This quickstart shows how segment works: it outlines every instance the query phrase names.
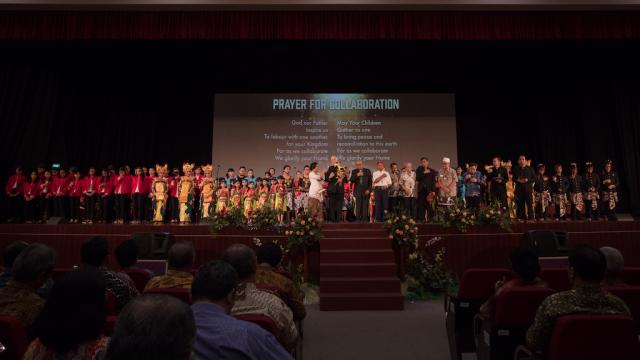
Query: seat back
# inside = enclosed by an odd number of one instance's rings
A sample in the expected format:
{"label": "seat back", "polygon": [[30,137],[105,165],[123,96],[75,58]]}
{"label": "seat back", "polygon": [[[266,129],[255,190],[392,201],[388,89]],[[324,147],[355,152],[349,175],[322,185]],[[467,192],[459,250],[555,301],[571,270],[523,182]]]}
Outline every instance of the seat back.
{"label": "seat back", "polygon": [[497,281],[505,278],[509,278],[511,274],[509,270],[502,268],[491,268],[487,269],[468,269],[463,274],[458,293],[458,300],[471,301],[476,300],[483,301],[489,298],[494,292],[494,286]]}
{"label": "seat back", "polygon": [[261,327],[268,332],[277,337],[277,328],[276,324],[273,319],[265,315],[259,314],[238,314],[233,316],[239,320],[251,322]]}
{"label": "seat back", "polygon": [[186,288],[153,288],[151,289],[147,289],[144,293],[151,294],[157,294],[168,295],[176,298],[184,302],[189,305],[193,304],[191,298],[191,293],[190,289]]}
{"label": "seat back", "polygon": [[622,299],[628,307],[636,323],[636,328],[640,334],[640,286],[622,286],[620,287],[605,287],[606,290]]}
{"label": "seat back", "polygon": [[520,287],[515,287],[502,290],[496,298],[496,305],[494,319],[494,324],[499,327],[518,326],[529,326],[535,317],[538,307],[546,297],[554,293],[553,289],[533,286],[522,286]]}
{"label": "seat back", "polygon": [[147,271],[142,269],[128,269],[123,271],[131,278],[135,285],[138,291],[141,293],[143,292],[145,287],[151,278],[151,274]]}
{"label": "seat back", "polygon": [[5,346],[5,351],[0,354],[0,359],[15,360],[21,359],[29,343],[29,339],[26,331],[18,319],[11,316],[0,316],[0,342]]}
{"label": "seat back", "polygon": [[568,272],[567,268],[546,268],[541,270],[540,278],[546,281],[549,287],[557,291],[563,291],[571,289],[571,284],[568,277]]}
{"label": "seat back", "polygon": [[640,344],[634,326],[633,320],[625,316],[619,315],[601,315],[578,314],[563,316],[557,319],[548,344],[547,355],[547,360],[565,360],[569,359],[592,360],[612,359],[621,360],[636,360],[640,358]]}
{"label": "seat back", "polygon": [[622,278],[624,282],[630,285],[640,285],[640,267],[625,267],[623,272],[622,274]]}

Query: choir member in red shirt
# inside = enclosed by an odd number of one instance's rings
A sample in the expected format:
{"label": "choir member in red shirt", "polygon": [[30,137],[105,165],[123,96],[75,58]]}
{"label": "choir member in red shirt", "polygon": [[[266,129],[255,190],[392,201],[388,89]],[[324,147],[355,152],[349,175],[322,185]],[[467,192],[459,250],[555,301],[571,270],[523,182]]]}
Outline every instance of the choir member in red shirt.
{"label": "choir member in red shirt", "polygon": [[39,204],[40,218],[41,222],[47,221],[49,217],[53,216],[53,192],[52,194],[53,179],[51,171],[46,170],[43,175],[43,179],[41,181],[39,185]]}
{"label": "choir member in red shirt", "polygon": [[133,204],[132,215],[133,213],[131,224],[139,224],[144,220],[145,216],[145,211],[144,211],[148,193],[147,182],[144,176],[143,171],[141,167],[135,167],[135,175],[131,177],[132,200]]}
{"label": "choir member in red shirt", "polygon": [[64,219],[68,219],[69,217],[68,211],[69,191],[69,185],[70,181],[68,176],[66,170],[60,169],[58,177],[54,181],[53,185],[54,195],[54,216],[60,217]]}
{"label": "choir member in red shirt", "polygon": [[120,167],[117,175],[114,182],[114,187],[115,205],[116,215],[114,223],[119,224],[124,224],[127,220],[128,215],[130,207],[129,205],[129,201],[131,193],[131,176],[126,174],[126,170],[124,167]]}
{"label": "choir member in red shirt", "polygon": [[82,199],[83,191],[83,182],[81,178],[81,174],[79,170],[73,168],[72,173],[72,177],[69,186],[70,190],[69,195],[70,223],[80,223],[80,214],[83,198]]}
{"label": "choir member in red shirt", "polygon": [[193,210],[191,214],[191,222],[197,222],[200,218],[200,185],[204,177],[202,174],[202,170],[201,166],[194,167],[194,200],[193,204],[195,204]]}
{"label": "choir member in red shirt", "polygon": [[169,194],[168,211],[166,212],[171,223],[175,223],[179,222],[179,206],[178,189],[178,185],[180,181],[180,173],[179,169],[173,169],[173,176],[169,178],[168,182],[169,184]]}
{"label": "choir member in red shirt", "polygon": [[102,223],[109,223],[111,219],[113,203],[112,199],[113,197],[113,190],[114,178],[109,174],[109,170],[103,169],[101,172],[101,177],[98,185],[100,200],[100,206],[102,214]]}
{"label": "choir member in red shirt", "polygon": [[154,167],[148,167],[148,176],[145,177],[145,185],[148,192],[146,201],[145,202],[145,219],[149,222],[153,222],[153,195],[151,189],[152,184],[154,179],[157,177],[156,170]]}
{"label": "choir member in red shirt", "polygon": [[5,187],[5,192],[8,198],[8,222],[19,222],[21,219],[23,211],[23,200],[22,192],[25,181],[21,167],[16,167],[14,175],[10,177]]}
{"label": "choir member in red shirt", "polygon": [[95,214],[96,205],[98,198],[98,192],[100,188],[100,178],[94,173],[96,172],[95,167],[90,167],[88,174],[82,181],[82,191],[84,200],[85,210],[85,218],[84,223],[92,224],[95,219]]}
{"label": "choir member in red shirt", "polygon": [[23,196],[25,201],[24,205],[25,223],[32,223],[37,222],[38,214],[38,197],[40,181],[39,181],[37,172],[35,171],[31,173],[29,181],[24,183],[23,188]]}

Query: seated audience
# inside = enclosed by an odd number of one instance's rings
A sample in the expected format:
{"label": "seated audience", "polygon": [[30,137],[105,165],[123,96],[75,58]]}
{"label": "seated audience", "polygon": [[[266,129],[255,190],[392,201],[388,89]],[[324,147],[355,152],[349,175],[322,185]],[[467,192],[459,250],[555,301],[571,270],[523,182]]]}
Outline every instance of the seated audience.
{"label": "seated audience", "polygon": [[277,244],[271,243],[265,243],[257,249],[257,261],[256,278],[255,282],[257,286],[262,286],[275,287],[287,295],[287,305],[291,308],[295,320],[303,319],[306,315],[306,310],[303,302],[304,296],[293,280],[279,272],[278,271],[283,256],[281,248]]}
{"label": "seated audience", "polygon": [[623,281],[621,277],[624,269],[624,257],[618,249],[611,247],[606,246],[599,249],[603,253],[606,260],[606,269],[604,278],[601,284],[606,287],[609,286],[627,286],[627,284]]}
{"label": "seated audience", "polygon": [[32,244],[22,250],[13,263],[12,269],[13,277],[4,288],[0,289],[0,314],[12,316],[18,319],[28,331],[42,309],[45,301],[38,295],[37,291],[47,280],[50,276],[54,265],[55,254],[52,249],[42,244]]}
{"label": "seated audience", "polygon": [[164,295],[144,295],[134,299],[123,309],[118,318],[114,332],[108,346],[106,358],[110,360],[132,360],[136,359],[159,360],[191,360],[193,354],[192,349],[196,332],[193,314],[189,306],[176,298]]}
{"label": "seated audience", "polygon": [[292,311],[288,307],[279,297],[268,292],[262,291],[257,289],[255,284],[256,266],[257,259],[253,250],[247,246],[242,244],[234,244],[227,248],[223,255],[223,259],[234,267],[238,274],[239,280],[239,284],[236,289],[235,303],[232,310],[232,314],[261,314],[270,317],[276,323],[278,334],[278,339],[289,349],[293,349],[298,339],[298,332],[294,323]]}
{"label": "seated audience", "polygon": [[28,247],[29,244],[23,241],[17,241],[8,245],[5,249],[3,253],[3,260],[4,270],[0,276],[0,288],[6,286],[12,277],[12,267],[15,260],[22,250]]}
{"label": "seated audience", "polygon": [[603,290],[600,285],[606,270],[606,263],[605,256],[598,250],[585,245],[580,245],[571,250],[569,256],[569,267],[568,274],[573,286],[571,290],[556,293],[546,298],[539,307],[533,324],[528,330],[526,336],[527,346],[534,351],[544,351],[555,322],[560,316],[578,313],[609,314],[622,314],[631,316],[628,307],[621,299]]}
{"label": "seated audience", "polygon": [[114,253],[115,256],[121,271],[116,272],[116,275],[126,282],[131,286],[135,287],[135,284],[129,275],[124,271],[133,267],[137,261],[138,253],[138,249],[136,244],[133,239],[128,239],[121,243],[115,248]]}
{"label": "seated audience", "polygon": [[81,260],[84,267],[94,268],[99,270],[103,274],[106,289],[112,292],[118,302],[119,307],[123,307],[133,298],[139,295],[139,293],[135,286],[124,280],[114,272],[106,268],[108,252],[108,243],[106,239],[102,237],[96,236],[84,242],[81,247]]}
{"label": "seated audience", "polygon": [[54,359],[58,360],[85,359],[103,359],[109,339],[101,335],[105,324],[105,281],[102,273],[97,268],[86,268],[68,273],[59,281],[55,283],[41,313],[36,320],[33,326],[33,331],[36,338],[29,346],[22,360]]}
{"label": "seated audience", "polygon": [[516,287],[528,286],[543,287],[548,287],[547,283],[539,277],[540,271],[539,259],[537,254],[533,249],[526,247],[519,247],[511,254],[510,261],[514,278],[505,282],[505,278],[495,283],[495,293],[480,307],[479,312],[480,317],[484,319],[492,319],[495,309],[495,304],[497,296],[505,289]]}
{"label": "seated audience", "polygon": [[165,275],[153,277],[148,283],[145,288],[145,290],[156,288],[191,288],[193,280],[193,276],[191,272],[195,258],[195,251],[191,242],[176,242],[170,247],[168,254],[168,269]]}
{"label": "seated audience", "polygon": [[191,290],[193,302],[192,308],[195,319],[197,330],[194,351],[197,359],[246,359],[261,360],[292,359],[291,355],[280,345],[273,335],[255,324],[249,322],[238,320],[229,315],[234,305],[234,291],[238,282],[238,274],[232,266],[223,261],[212,261],[200,267],[197,273]]}

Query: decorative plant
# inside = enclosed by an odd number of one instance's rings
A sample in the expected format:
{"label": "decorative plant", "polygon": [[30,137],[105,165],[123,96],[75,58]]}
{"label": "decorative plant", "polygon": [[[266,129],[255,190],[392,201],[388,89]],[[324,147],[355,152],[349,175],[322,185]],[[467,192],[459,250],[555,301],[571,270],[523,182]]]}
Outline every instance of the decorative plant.
{"label": "decorative plant", "polygon": [[259,230],[264,229],[273,228],[277,226],[278,224],[277,212],[269,207],[263,207],[262,209],[258,209],[254,211],[249,221],[249,225],[251,229]]}
{"label": "decorative plant", "polygon": [[245,226],[244,217],[241,209],[237,208],[232,208],[220,213],[216,213],[212,214],[209,218],[209,229],[211,234],[215,235],[225,228],[229,227],[233,227],[238,228]]}
{"label": "decorative plant", "polygon": [[407,210],[401,207],[397,207],[388,213],[385,219],[385,227],[390,229],[389,239],[392,240],[392,244],[395,249],[406,247],[413,249],[416,247],[417,242],[418,228],[414,219],[409,214]]}
{"label": "decorative plant", "polygon": [[444,227],[454,227],[461,232],[466,232],[468,228],[476,223],[476,217],[474,213],[468,209],[465,209],[457,198],[450,205],[437,207],[437,217],[440,223]]}
{"label": "decorative plant", "polygon": [[409,254],[407,269],[407,274],[408,296],[419,299],[424,299],[428,297],[428,294],[439,294],[448,291],[456,286],[456,281],[450,272],[446,269],[444,261],[446,253],[446,248],[442,247],[438,249],[435,253],[428,252],[428,249],[441,240],[439,236],[428,241],[425,245],[424,249],[415,251]]}
{"label": "decorative plant", "polygon": [[502,209],[500,202],[496,201],[485,207],[480,210],[478,217],[478,223],[483,224],[491,224],[498,225],[502,229],[509,232],[512,232],[510,217],[509,212]]}
{"label": "decorative plant", "polygon": [[292,254],[301,254],[306,248],[317,245],[322,235],[322,230],[320,224],[318,224],[308,211],[298,215],[295,220],[291,221],[290,225],[286,228],[285,233],[288,241],[287,245],[288,251]]}

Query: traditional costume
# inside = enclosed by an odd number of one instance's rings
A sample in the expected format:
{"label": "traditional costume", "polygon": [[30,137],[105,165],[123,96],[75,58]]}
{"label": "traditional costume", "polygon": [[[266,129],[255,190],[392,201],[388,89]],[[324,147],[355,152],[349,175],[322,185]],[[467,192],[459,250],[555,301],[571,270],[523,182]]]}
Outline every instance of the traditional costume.
{"label": "traditional costume", "polygon": [[612,161],[608,159],[605,163],[605,168],[600,176],[601,182],[601,199],[602,203],[601,212],[603,216],[610,220],[615,220],[616,218],[614,213],[618,202],[618,198],[617,187],[619,183],[618,174],[611,169]]}
{"label": "traditional costume", "polygon": [[215,210],[217,214],[222,214],[226,212],[228,204],[229,196],[229,191],[226,185],[226,178],[218,178],[220,188],[216,192],[216,206]]}
{"label": "traditional costume", "polygon": [[539,220],[546,220],[548,213],[549,206],[551,202],[551,195],[550,190],[549,179],[545,172],[545,164],[538,164],[537,168],[538,170],[534,186],[534,203],[536,218]]}
{"label": "traditional costume", "polygon": [[600,179],[598,175],[594,171],[594,166],[592,162],[586,162],[585,166],[587,170],[583,177],[583,184],[585,208],[587,217],[590,220],[594,220],[599,218],[599,198]]}
{"label": "traditional costume", "polygon": [[552,200],[555,207],[555,215],[557,219],[564,219],[565,215],[566,215],[568,202],[567,194],[569,183],[567,178],[561,173],[557,173],[552,176],[551,186],[552,194]]}
{"label": "traditional costume", "polygon": [[214,179],[212,177],[212,165],[203,165],[204,176],[201,180],[199,185],[200,199],[200,218],[205,220],[209,218],[212,214],[214,205],[215,195],[216,188]]}
{"label": "traditional costume", "polygon": [[195,183],[192,174],[193,164],[185,163],[183,165],[183,172],[184,174],[180,179],[178,186],[179,215],[179,219],[181,223],[190,223],[192,213],[194,210],[194,201]]}
{"label": "traditional costume", "polygon": [[162,223],[164,220],[165,212],[168,200],[168,193],[169,187],[167,177],[167,164],[161,166],[157,164],[156,169],[158,176],[153,179],[150,186],[152,197],[152,221],[155,223]]}
{"label": "traditional costume", "polygon": [[582,220],[582,215],[585,210],[583,198],[583,181],[582,177],[578,174],[577,169],[577,164],[573,162],[570,166],[571,170],[571,174],[568,178],[569,185],[568,188],[569,197],[569,201],[571,205],[571,216],[573,220]]}

